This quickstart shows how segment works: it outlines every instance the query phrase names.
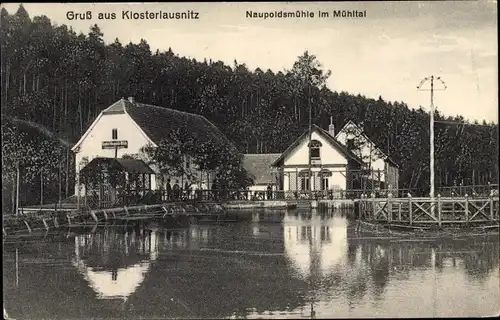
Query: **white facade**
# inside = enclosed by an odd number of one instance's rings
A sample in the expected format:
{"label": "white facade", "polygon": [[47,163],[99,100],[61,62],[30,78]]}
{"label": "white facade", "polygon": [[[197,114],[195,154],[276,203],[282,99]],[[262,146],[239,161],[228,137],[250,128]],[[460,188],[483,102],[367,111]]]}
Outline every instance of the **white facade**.
{"label": "white facade", "polygon": [[[156,143],[149,137],[141,127],[127,111],[123,104],[127,102],[121,101],[113,105],[102,111],[89,128],[77,143],[72,149],[75,154],[75,166],[77,178],[81,169],[96,157],[111,158],[115,158],[115,148],[103,149],[103,142],[121,141],[126,142],[126,147],[116,149],[116,158],[122,158],[126,155],[149,162],[146,155],[140,150],[147,145],[157,147]],[[182,189],[185,183],[191,184],[196,182],[201,187],[201,181],[205,181],[206,189],[209,189],[213,176],[205,172],[200,172],[186,156],[183,165],[186,172],[190,173],[193,178],[189,180],[185,177],[170,177],[171,187],[177,182]],[[151,177],[151,190],[159,190],[162,179],[153,174]],[[85,193],[84,186],[75,181],[75,195],[79,193],[82,197]],[[158,168],[153,164],[148,165],[153,171],[158,173]],[[166,126],[160,129],[167,131],[171,129]],[[166,185],[166,179],[162,182]],[[139,106],[136,108],[143,108]]]}
{"label": "white facade", "polygon": [[322,185],[320,179],[322,178],[318,176],[319,171],[327,169],[333,174],[330,177],[326,177],[326,189],[331,190],[346,189],[346,170],[348,162],[345,156],[340,152],[326,139],[315,130],[312,133],[312,140],[316,140],[321,143],[319,160],[314,160],[314,165],[311,169],[313,177],[309,179],[299,176],[300,171],[309,168],[309,155],[308,138],[302,140],[284,159],[282,168],[283,172],[283,191],[296,190],[301,190],[303,185],[309,180],[309,190],[321,190]]}
{"label": "white facade", "polygon": [[[115,158],[115,149],[102,149],[102,142],[116,140],[123,141],[127,141],[128,145],[127,148],[117,149],[117,158],[121,158],[125,155],[132,155],[140,153],[141,148],[149,144],[155,145],[133,119],[126,113],[117,113],[109,114],[101,113],[73,149],[75,153],[76,175],[87,164],[95,158],[100,157]],[[155,176],[151,175],[151,186],[154,191],[156,188],[156,183]],[[117,139],[113,139],[112,132],[116,128]],[[75,194],[78,193],[79,186],[77,182],[75,185]],[[82,185],[80,188],[80,196],[85,193]]]}
{"label": "white facade", "polygon": [[335,139],[344,145],[348,146],[348,140],[357,140],[359,149],[352,150],[354,151],[352,152],[362,159],[365,163],[370,165],[371,171],[369,178],[373,180],[377,180],[385,183],[386,162],[385,157],[372,141],[368,139],[354,123],[348,122],[343,128],[335,137]]}

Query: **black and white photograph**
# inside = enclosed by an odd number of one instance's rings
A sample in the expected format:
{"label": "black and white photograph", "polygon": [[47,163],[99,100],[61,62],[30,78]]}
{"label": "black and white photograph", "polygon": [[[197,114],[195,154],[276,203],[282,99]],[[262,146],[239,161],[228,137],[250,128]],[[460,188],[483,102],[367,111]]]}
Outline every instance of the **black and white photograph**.
{"label": "black and white photograph", "polygon": [[389,1],[61,3],[1,3],[1,88],[3,319],[298,319],[500,317],[498,65],[497,0],[469,1]]}

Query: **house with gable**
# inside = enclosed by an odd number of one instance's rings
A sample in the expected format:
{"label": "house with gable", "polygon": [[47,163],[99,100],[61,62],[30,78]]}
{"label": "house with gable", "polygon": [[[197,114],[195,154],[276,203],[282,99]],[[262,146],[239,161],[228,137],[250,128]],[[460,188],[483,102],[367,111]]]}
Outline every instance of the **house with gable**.
{"label": "house with gable", "polygon": [[[244,168],[254,177],[254,185],[249,190],[264,190],[267,185],[271,184],[274,190],[286,191],[321,191],[355,189],[361,185],[357,183],[356,175],[360,172],[363,165],[362,160],[335,139],[332,133],[323,129],[316,125],[312,125],[311,131],[307,130],[294,141],[282,154],[267,154],[245,155]],[[333,124],[328,128],[333,131]],[[309,165],[309,157],[311,157],[311,162]]]}
{"label": "house with gable", "polygon": [[278,190],[289,191],[318,191],[337,190],[356,189],[360,187],[356,177],[362,171],[363,163],[361,159],[334,138],[334,126],[331,124],[328,131],[316,125],[312,125],[311,130],[307,130],[292,143],[272,164],[278,174],[279,179],[278,184]]}
{"label": "house with gable", "polygon": [[[132,98],[124,99],[122,98],[101,112],[72,149],[75,154],[76,175],[89,163],[96,158],[117,159],[127,156],[137,159],[137,163],[118,161],[120,165],[126,169],[131,170],[144,167],[144,163],[149,163],[149,159],[141,152],[142,147],[149,146],[157,147],[160,142],[167,137],[171,128],[185,127],[195,142],[210,140],[214,143],[234,146],[220,130],[203,116],[179,111],[172,109],[137,102]],[[194,167],[189,157],[185,156],[183,167],[193,176],[197,178],[189,183],[203,181],[208,188],[213,177],[208,173],[201,171]],[[160,182],[167,179],[158,179],[158,168],[153,164],[147,164],[156,173],[150,175],[146,185],[149,185],[151,190],[161,189]],[[75,188],[75,195],[80,189],[80,195],[85,194],[84,187],[76,183]],[[180,187],[184,184],[186,177],[171,177],[173,182],[178,178]]]}
{"label": "house with gable", "polygon": [[364,134],[360,136],[372,144],[372,156],[378,151],[378,157],[365,157],[365,150],[359,151],[353,143],[349,130],[354,123],[348,122],[340,132],[336,133],[332,120],[327,130],[312,124],[311,131],[307,130],[301,135],[281,154],[267,154],[245,155],[244,165],[248,172],[253,173],[254,184],[249,190],[263,190],[266,185],[272,184],[276,190],[289,191],[326,191],[357,190],[367,187],[366,180],[373,176],[373,180],[382,181],[385,187],[386,180],[393,188],[397,189],[398,173],[397,165],[388,157],[383,154]]}
{"label": "house with gable", "polygon": [[367,136],[363,131],[363,129],[350,120],[344,126],[335,136],[335,139],[347,147],[360,158],[364,160],[363,161],[367,170],[365,181],[369,181],[369,187],[373,184],[375,188],[394,190],[398,190],[399,172],[399,168],[396,162],[395,162],[375,145]]}

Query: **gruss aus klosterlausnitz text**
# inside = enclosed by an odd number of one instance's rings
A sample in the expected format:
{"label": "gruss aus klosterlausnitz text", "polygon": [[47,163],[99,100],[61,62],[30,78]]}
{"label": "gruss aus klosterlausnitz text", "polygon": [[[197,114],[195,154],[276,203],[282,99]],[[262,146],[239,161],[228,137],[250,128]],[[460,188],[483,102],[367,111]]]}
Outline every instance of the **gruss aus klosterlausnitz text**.
{"label": "gruss aus klosterlausnitz text", "polygon": [[127,20],[194,20],[199,19],[199,12],[191,10],[180,12],[154,11],[147,11],[139,12],[128,10],[123,10],[120,14],[113,12],[104,12],[94,13],[90,11],[81,12],[69,11],[66,14],[66,18],[69,20],[90,20],[96,17],[100,20],[114,20],[118,19]]}

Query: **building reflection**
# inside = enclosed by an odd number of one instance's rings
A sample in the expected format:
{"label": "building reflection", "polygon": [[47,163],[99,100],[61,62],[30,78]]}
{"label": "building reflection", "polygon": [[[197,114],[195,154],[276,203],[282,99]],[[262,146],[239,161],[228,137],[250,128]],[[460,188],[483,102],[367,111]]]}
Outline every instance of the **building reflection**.
{"label": "building reflection", "polygon": [[350,303],[355,303],[361,299],[367,290],[367,266],[363,263],[361,253],[358,248],[349,246],[348,235],[348,221],[343,214],[331,211],[327,212],[296,212],[287,214],[283,220],[284,236],[284,245],[287,259],[295,271],[295,275],[308,284],[310,309],[305,307],[304,312],[309,313],[312,318],[315,313],[314,308],[315,302],[332,296],[341,291],[346,295]]}
{"label": "building reflection", "polygon": [[[126,230],[119,227],[97,229],[95,233],[27,243],[24,247],[4,247],[4,287],[9,298],[6,307],[10,315],[16,318],[190,318],[266,317],[271,312],[298,317],[322,317],[333,314],[345,316],[360,314],[366,305],[387,307],[387,292],[403,290],[404,294],[421,296],[441,293],[443,299],[450,297],[442,291],[453,286],[455,279],[473,284],[472,289],[484,281],[489,285],[498,275],[498,237],[477,236],[460,239],[386,239],[372,235],[355,233],[348,220],[341,213],[293,212],[259,212],[250,214],[247,221],[217,225],[200,223],[181,230],[170,230],[161,226],[147,225],[143,228]],[[456,293],[458,297],[466,297],[463,291]],[[52,301],[65,301],[56,306]],[[422,308],[433,307],[425,304]]]}
{"label": "building reflection", "polygon": [[149,270],[151,263],[158,258],[158,235],[156,231],[149,230],[131,231],[120,232],[112,229],[105,229],[100,232],[75,236],[75,253],[72,263],[78,270],[96,293],[100,299],[127,299],[144,280],[146,274]]}
{"label": "building reflection", "polygon": [[74,237],[74,257],[72,262],[100,299],[121,299],[125,301],[143,282],[153,263],[157,260],[160,251],[168,252],[177,249],[197,249],[207,243],[210,237],[213,237],[213,229],[208,226],[194,225],[188,229],[182,230],[167,230],[153,226],[123,230],[119,228],[111,228],[101,229],[94,233],[78,235]]}
{"label": "building reflection", "polygon": [[151,314],[151,309],[158,314],[166,314],[174,318],[211,318],[246,317],[252,313],[288,310],[294,309],[303,304],[304,289],[303,282],[293,277],[286,262],[282,240],[283,232],[281,224],[269,222],[265,215],[256,214],[249,217],[246,223],[230,223],[222,225],[193,225],[186,232],[185,250],[169,250],[165,248],[144,282],[130,299],[129,304],[137,314]]}
{"label": "building reflection", "polygon": [[[343,296],[349,306],[354,307],[369,293],[374,302],[385,298],[386,289],[391,281],[407,281],[417,273],[427,272],[440,274],[447,268],[464,269],[464,273],[470,282],[486,281],[493,270],[499,267],[498,238],[478,236],[459,239],[389,239],[371,234],[357,234],[348,220],[339,213],[320,213],[314,212],[296,212],[287,214],[283,220],[284,236],[284,245],[287,259],[295,271],[295,276],[307,282],[309,289],[309,301],[327,300],[335,296]],[[439,284],[429,283],[431,286]]]}
{"label": "building reflection", "polygon": [[327,214],[314,214],[310,215],[297,213],[298,214],[287,214],[283,220],[284,234],[284,245],[287,258],[291,261],[299,276],[306,279],[312,276],[317,276],[321,277],[331,272],[335,266],[345,264],[347,257],[347,243],[346,222],[345,218],[326,213]]}

